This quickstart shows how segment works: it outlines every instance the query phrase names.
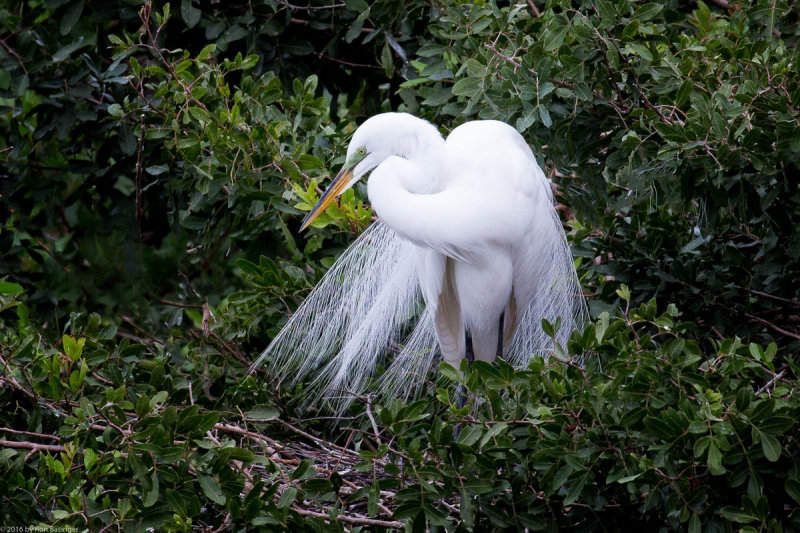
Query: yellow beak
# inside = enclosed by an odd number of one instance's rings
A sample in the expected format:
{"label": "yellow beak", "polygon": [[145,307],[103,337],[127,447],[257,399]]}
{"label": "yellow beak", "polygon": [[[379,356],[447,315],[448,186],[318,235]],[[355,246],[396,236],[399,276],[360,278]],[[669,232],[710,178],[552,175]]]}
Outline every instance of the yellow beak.
{"label": "yellow beak", "polygon": [[343,169],[334,179],[331,184],[316,204],[305,218],[301,226],[300,231],[302,231],[312,223],[317,216],[325,210],[327,206],[347,188],[353,173],[353,167]]}

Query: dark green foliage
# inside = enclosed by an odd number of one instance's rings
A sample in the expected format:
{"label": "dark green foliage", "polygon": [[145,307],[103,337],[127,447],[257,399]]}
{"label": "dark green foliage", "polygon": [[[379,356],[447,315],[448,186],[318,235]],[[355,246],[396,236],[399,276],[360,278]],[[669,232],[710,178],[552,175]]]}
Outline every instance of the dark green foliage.
{"label": "dark green foliage", "polygon": [[[342,450],[281,421],[276,399],[221,352],[194,346],[182,362],[169,358],[162,348],[114,340],[115,327],[101,327],[98,315],[73,317],[59,347],[34,342],[19,318],[21,336],[8,327],[0,337],[5,371],[0,424],[16,428],[0,457],[4,479],[0,517],[5,524],[36,523],[140,531],[149,525],[179,532],[201,526],[235,528],[324,527],[319,519],[301,515],[305,500],[337,514],[361,502],[372,516],[389,524],[379,506],[390,507],[395,521],[407,521],[410,527],[456,530],[623,530],[629,523],[650,531],[658,528],[723,531],[737,523],[772,532],[800,527],[800,488],[798,484],[798,365],[777,360],[775,347],[725,340],[709,355],[682,334],[692,325],[675,321],[679,311],[672,305],[660,316],[653,302],[614,318],[605,313],[582,334],[574,333],[569,346],[572,356],[586,365],[536,358],[527,370],[476,362],[463,376],[445,364],[444,375],[468,387],[471,402],[459,409],[452,389],[431,389],[429,398],[406,405],[358,406],[349,439],[358,451]],[[3,285],[5,307],[21,309],[15,294],[19,287]],[[54,436],[29,458],[23,443],[41,440],[42,434]],[[294,434],[319,448],[283,440]],[[345,491],[351,485],[353,475],[362,488]]]}
{"label": "dark green foliage", "polygon": [[[797,354],[800,336],[800,255],[798,6],[787,2],[655,2],[398,2],[215,2],[184,0],[171,4],[43,0],[0,6],[0,459],[0,525],[49,524],[86,530],[346,530],[617,530],[634,523],[640,530],[791,531],[799,529]],[[318,198],[320,184],[341,163],[348,136],[363,117],[395,109],[413,112],[449,130],[468,119],[495,118],[518,127],[557,186],[595,323],[557,352],[571,362],[535,359],[525,371],[476,363],[464,376],[446,366],[441,373],[471,390],[464,409],[433,375],[416,403],[379,406],[362,397],[338,426],[326,423],[324,408],[299,411],[304,387],[272,383],[269,367],[248,375],[249,365],[347,243],[373,217],[362,190],[351,190],[306,233],[298,236],[299,220]]]}
{"label": "dark green foliage", "polygon": [[[794,393],[799,367],[776,368],[776,345],[766,348],[729,340],[718,344],[714,357],[704,358],[698,344],[681,336],[688,324],[676,323],[677,309],[672,307],[659,317],[652,302],[615,319],[604,314],[581,335],[573,335],[570,348],[586,355],[586,369],[572,363],[535,359],[527,371],[515,371],[505,363],[493,366],[477,361],[463,379],[452,367],[442,369],[454,379],[467,385],[479,403],[477,409],[451,407],[447,417],[413,414],[425,406],[392,406],[378,413],[397,441],[394,447],[408,454],[402,466],[412,483],[397,493],[395,517],[444,524],[451,513],[439,501],[460,502],[461,529],[499,530],[567,530],[574,531],[688,529],[692,531],[724,531],[733,522],[771,531],[799,526],[797,424],[800,406]],[[451,422],[464,421],[454,444]],[[446,390],[437,395],[447,401]]]}

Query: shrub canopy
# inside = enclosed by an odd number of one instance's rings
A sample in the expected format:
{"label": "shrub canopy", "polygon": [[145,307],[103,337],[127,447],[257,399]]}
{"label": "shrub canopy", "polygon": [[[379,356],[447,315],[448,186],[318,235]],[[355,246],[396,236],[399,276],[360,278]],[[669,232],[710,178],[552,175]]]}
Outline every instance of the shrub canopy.
{"label": "shrub canopy", "polygon": [[[797,354],[800,343],[800,168],[798,7],[785,1],[725,2],[529,1],[525,3],[400,1],[288,2],[261,0],[237,4],[185,0],[171,4],[45,0],[0,6],[0,367],[0,524],[54,524],[90,530],[308,528],[515,529],[616,529],[633,519],[646,528],[783,531],[799,527]],[[350,191],[306,234],[297,233],[302,216],[318,198],[319,184],[341,165],[348,136],[365,117],[388,110],[407,110],[449,131],[466,120],[499,119],[520,130],[553,181],[595,323],[562,348],[587,366],[536,359],[527,370],[476,364],[464,377],[446,368],[445,375],[471,389],[471,404],[461,410],[433,377],[415,404],[381,406],[364,397],[353,406],[352,417],[335,428],[292,403],[304,388],[272,383],[268,366],[251,376],[246,369],[344,247],[372,218],[364,187]]]}

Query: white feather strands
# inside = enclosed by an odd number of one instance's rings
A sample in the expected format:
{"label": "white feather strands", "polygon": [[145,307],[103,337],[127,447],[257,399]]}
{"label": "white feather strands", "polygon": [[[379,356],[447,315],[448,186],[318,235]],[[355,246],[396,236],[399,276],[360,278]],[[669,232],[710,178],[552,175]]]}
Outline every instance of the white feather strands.
{"label": "white feather strands", "polygon": [[[419,251],[415,245],[403,239],[392,229],[379,221],[370,226],[338,259],[253,366],[267,364],[281,378],[297,383],[311,376],[312,382],[307,400],[310,405],[322,399],[329,401],[334,412],[341,416],[353,400],[367,393],[367,382],[379,363],[390,366],[378,381],[377,391],[383,398],[408,397],[441,359],[433,321],[433,310],[425,305],[417,278],[417,262]],[[504,359],[516,367],[525,367],[532,355],[550,356],[554,348],[552,341],[540,328],[543,317],[554,324],[560,316],[562,323],[555,340],[564,347],[571,331],[583,327],[587,313],[568,246],[554,208],[546,224],[552,226],[541,230],[527,267],[535,274],[534,298],[525,310]]]}

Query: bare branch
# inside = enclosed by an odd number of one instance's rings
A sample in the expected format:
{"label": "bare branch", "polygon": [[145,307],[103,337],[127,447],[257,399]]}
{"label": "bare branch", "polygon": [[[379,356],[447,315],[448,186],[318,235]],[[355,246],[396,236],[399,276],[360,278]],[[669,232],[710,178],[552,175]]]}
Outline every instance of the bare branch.
{"label": "bare branch", "polygon": [[[335,520],[351,524],[390,528],[395,529],[405,529],[405,523],[397,521],[389,521],[362,517],[342,515],[338,515]],[[329,514],[312,511],[292,506],[292,510],[303,516],[308,516],[318,518],[330,522],[331,520]]]}

